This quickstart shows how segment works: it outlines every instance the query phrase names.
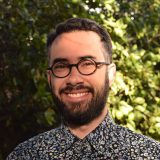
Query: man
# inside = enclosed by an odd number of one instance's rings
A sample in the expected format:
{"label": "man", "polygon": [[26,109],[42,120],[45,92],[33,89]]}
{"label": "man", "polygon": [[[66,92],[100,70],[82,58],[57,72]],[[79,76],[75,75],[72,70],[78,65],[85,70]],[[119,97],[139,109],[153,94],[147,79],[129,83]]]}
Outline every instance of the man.
{"label": "man", "polygon": [[105,160],[109,159],[118,160],[140,160],[145,159],[149,160],[153,159],[156,160],[160,159],[160,144],[152,139],[146,137],[142,135],[136,134],[129,130],[113,123],[106,105],[106,100],[108,96],[109,89],[115,77],[116,67],[114,63],[112,63],[112,48],[110,36],[105,29],[104,29],[95,22],[88,19],[78,18],[72,18],[58,25],[55,31],[50,34],[47,41],[49,65],[48,72],[48,80],[53,96],[54,101],[62,118],[62,123],[60,127],[38,135],[28,140],[17,146],[7,159],[38,159],[44,160],[53,159],[57,160],[62,159],[77,160],[75,159],[84,160],[90,159],[93,160],[97,160],[101,159]]}

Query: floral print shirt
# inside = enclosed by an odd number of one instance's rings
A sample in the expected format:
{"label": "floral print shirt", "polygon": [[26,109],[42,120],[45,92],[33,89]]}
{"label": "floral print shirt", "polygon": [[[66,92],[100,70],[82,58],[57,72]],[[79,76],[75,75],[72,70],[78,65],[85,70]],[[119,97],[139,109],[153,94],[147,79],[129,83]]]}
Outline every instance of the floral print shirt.
{"label": "floral print shirt", "polygon": [[121,126],[115,124],[109,114],[108,114],[101,124],[93,131],[83,139],[80,139],[72,134],[66,126],[62,125],[58,128],[49,131],[38,135],[18,145],[14,150],[7,158],[7,160],[160,160],[160,143],[152,139],[139,134],[134,133],[131,131]]}

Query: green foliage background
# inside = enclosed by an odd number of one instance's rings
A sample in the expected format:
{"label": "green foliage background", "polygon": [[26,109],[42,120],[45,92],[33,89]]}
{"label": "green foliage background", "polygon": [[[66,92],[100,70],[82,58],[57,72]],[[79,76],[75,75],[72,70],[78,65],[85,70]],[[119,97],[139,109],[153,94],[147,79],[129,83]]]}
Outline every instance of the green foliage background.
{"label": "green foliage background", "polygon": [[45,70],[47,66],[46,53],[46,38],[48,33],[54,28],[56,24],[70,17],[85,17],[95,20],[108,29],[113,41],[113,59],[117,66],[117,78],[111,90],[109,100],[109,105],[112,115],[116,122],[125,126],[139,133],[144,134],[160,141],[160,49],[160,0],[67,0],[0,0],[0,159],[4,159],[9,152],[19,143],[38,133],[45,131],[56,126],[59,121],[54,110],[53,102],[47,84]]}

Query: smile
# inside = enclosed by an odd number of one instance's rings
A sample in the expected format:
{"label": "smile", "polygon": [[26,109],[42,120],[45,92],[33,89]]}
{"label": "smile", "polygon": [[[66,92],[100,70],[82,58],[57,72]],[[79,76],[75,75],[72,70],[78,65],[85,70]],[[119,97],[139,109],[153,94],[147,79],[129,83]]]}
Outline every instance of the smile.
{"label": "smile", "polygon": [[76,90],[69,92],[70,91],[66,92],[63,92],[62,97],[62,98],[64,102],[73,103],[79,103],[84,101],[88,101],[92,96],[91,92],[90,92],[87,90],[82,90],[84,91],[80,90]]}
{"label": "smile", "polygon": [[82,97],[88,94],[88,92],[85,92],[81,93],[69,93],[67,94],[69,97],[76,98]]}

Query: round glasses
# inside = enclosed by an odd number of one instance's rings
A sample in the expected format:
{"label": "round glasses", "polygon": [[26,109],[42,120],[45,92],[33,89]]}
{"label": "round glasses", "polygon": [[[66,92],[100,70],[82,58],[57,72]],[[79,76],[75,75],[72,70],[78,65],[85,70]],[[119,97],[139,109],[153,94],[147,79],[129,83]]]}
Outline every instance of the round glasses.
{"label": "round glasses", "polygon": [[99,68],[103,65],[109,65],[109,63],[105,62],[95,62],[94,60],[90,59],[84,59],[80,60],[77,64],[69,64],[66,62],[58,62],[54,63],[51,67],[47,68],[47,70],[50,70],[55,77],[60,78],[64,78],[66,77],[71,73],[72,67],[76,67],[79,73],[83,75],[90,75],[94,73],[97,69],[98,68]]}

